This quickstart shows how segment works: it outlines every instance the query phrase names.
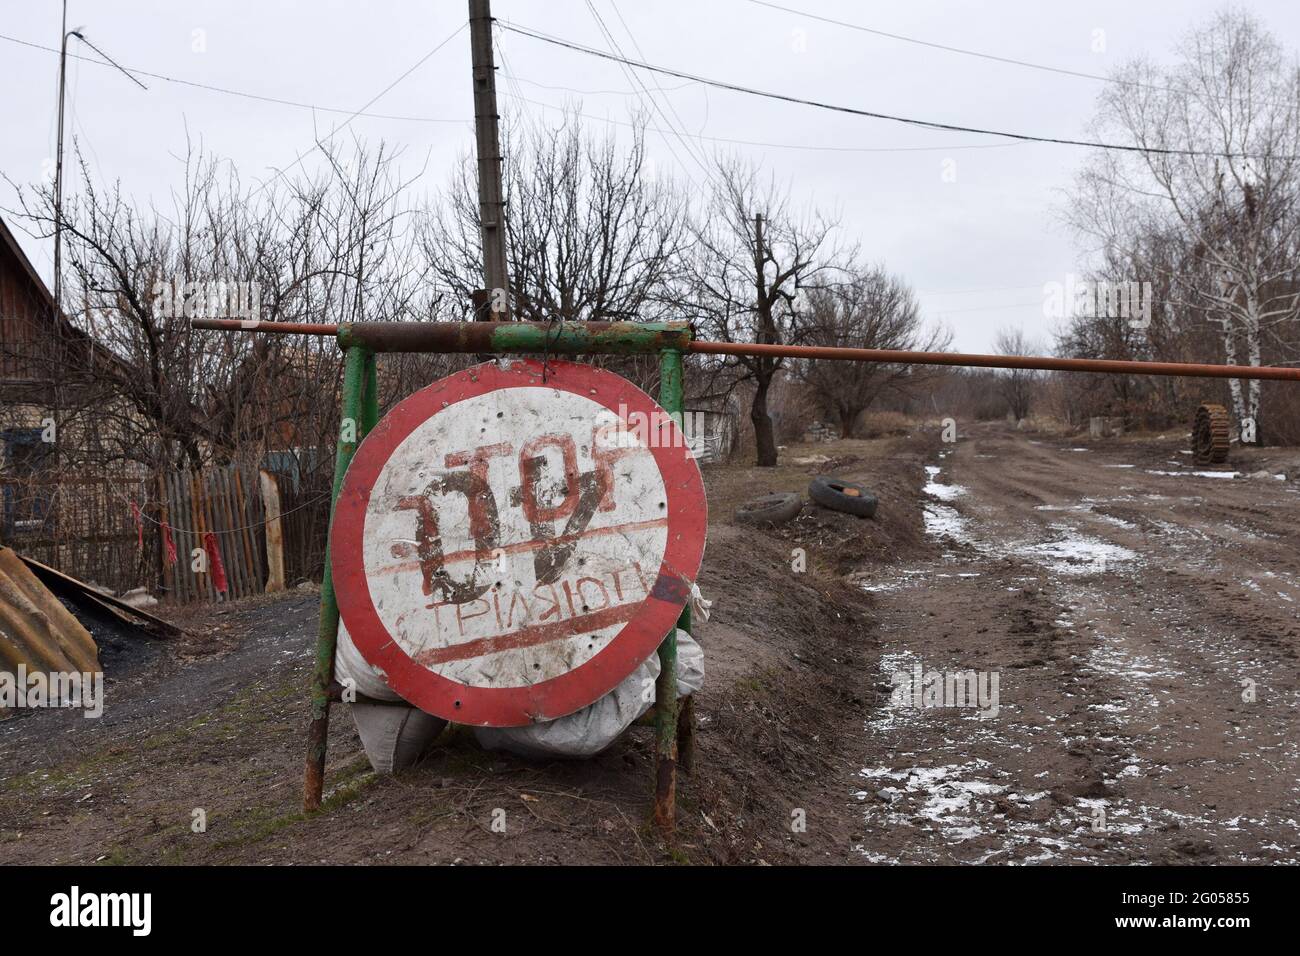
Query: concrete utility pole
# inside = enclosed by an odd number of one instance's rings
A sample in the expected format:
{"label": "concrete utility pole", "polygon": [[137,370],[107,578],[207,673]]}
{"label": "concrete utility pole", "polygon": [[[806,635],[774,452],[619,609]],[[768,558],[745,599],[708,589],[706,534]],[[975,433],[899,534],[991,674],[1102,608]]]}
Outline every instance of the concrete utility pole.
{"label": "concrete utility pole", "polygon": [[508,320],[510,316],[510,299],[506,247],[506,228],[502,181],[502,158],[500,154],[490,0],[468,0],[471,39],[472,67],[481,229],[486,290],[474,299],[475,320]]}
{"label": "concrete utility pole", "polygon": [[59,69],[57,122],[58,126],[55,177],[55,222],[53,264],[53,281],[54,319],[57,324],[61,312],[61,289],[62,281],[61,258],[62,206],[64,108],[66,77],[66,63],[68,36],[67,25],[67,2],[64,0],[62,14],[62,34]]}

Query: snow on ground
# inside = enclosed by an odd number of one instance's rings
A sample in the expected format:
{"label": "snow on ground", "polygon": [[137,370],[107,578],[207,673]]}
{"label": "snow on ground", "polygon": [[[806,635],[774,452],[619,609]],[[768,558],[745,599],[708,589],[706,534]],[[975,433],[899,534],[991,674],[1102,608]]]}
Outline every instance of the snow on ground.
{"label": "snow on ground", "polygon": [[1170,471],[1146,469],[1146,473],[1161,476],[1186,477],[1196,477],[1226,479],[1233,479],[1241,477],[1241,473],[1234,471],[1229,472],[1217,471]]}

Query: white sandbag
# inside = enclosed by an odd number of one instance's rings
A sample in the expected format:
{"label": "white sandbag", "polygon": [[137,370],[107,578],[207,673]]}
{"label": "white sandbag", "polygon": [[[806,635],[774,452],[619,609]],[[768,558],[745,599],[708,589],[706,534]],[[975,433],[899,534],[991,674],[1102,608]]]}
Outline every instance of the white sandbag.
{"label": "white sandbag", "polygon": [[679,629],[675,632],[677,636],[677,678],[679,698],[695,693],[702,688],[705,676],[704,653],[700,644],[687,632]]}
{"label": "white sandbag", "polygon": [[[351,703],[353,720],[372,768],[378,773],[385,774],[408,767],[417,761],[446,726],[447,721],[413,707],[390,704]],[[367,663],[358,650],[340,620],[337,641],[335,663],[335,679],[346,687],[350,684],[358,695],[376,700],[401,701],[401,697],[388,686],[381,672]]]}
{"label": "white sandbag", "polygon": [[339,620],[335,662],[335,679],[346,688],[350,680],[357,694],[377,700],[397,701],[403,699],[388,686],[381,671],[371,666],[363,657],[351,639],[341,619]]}
{"label": "white sandbag", "polygon": [[386,774],[409,767],[418,760],[447,725],[447,721],[413,707],[390,704],[366,704],[358,703],[351,706],[353,719],[372,767],[377,773]]}
{"label": "white sandbag", "polygon": [[[480,745],[489,750],[503,750],[520,756],[537,758],[560,757],[582,758],[597,755],[612,743],[655,703],[655,684],[660,672],[659,655],[653,654],[614,689],[594,703],[562,718],[516,728],[475,728],[475,735]],[[677,629],[677,656],[678,697],[697,692],[704,682],[704,654],[699,644],[687,632]]]}

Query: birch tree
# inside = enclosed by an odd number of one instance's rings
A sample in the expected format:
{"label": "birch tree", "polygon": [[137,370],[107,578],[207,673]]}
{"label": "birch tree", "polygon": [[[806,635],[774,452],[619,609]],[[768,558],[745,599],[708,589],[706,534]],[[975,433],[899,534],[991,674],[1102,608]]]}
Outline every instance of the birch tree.
{"label": "birch tree", "polygon": [[[1099,137],[1139,147],[1142,152],[1099,152],[1078,176],[1070,218],[1080,231],[1106,245],[1131,245],[1138,234],[1178,235],[1191,253],[1169,285],[1173,310],[1207,323],[1215,332],[1226,363],[1259,366],[1270,346],[1281,347],[1283,326],[1293,325],[1300,313],[1300,287],[1296,284],[1300,221],[1296,195],[1300,189],[1300,72],[1294,60],[1250,13],[1229,8],[1189,34],[1177,48],[1178,61],[1167,67],[1140,60],[1124,67],[1101,97],[1093,131]],[[1260,381],[1229,380],[1233,411],[1245,434],[1259,431]]]}

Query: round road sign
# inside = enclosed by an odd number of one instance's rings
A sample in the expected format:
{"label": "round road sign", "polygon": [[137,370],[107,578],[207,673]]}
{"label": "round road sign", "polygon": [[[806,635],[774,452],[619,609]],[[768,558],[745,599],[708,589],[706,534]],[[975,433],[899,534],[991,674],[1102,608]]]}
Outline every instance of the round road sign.
{"label": "round road sign", "polygon": [[609,692],[655,650],[684,607],[702,557],[708,512],[700,474],[679,427],[648,395],[612,372],[578,363],[527,360],[504,360],[461,371],[418,391],[394,407],[361,443],[344,479],[331,530],[332,571],[341,617],[361,654],[404,699],[430,713],[467,725],[518,726],[569,714]]}

